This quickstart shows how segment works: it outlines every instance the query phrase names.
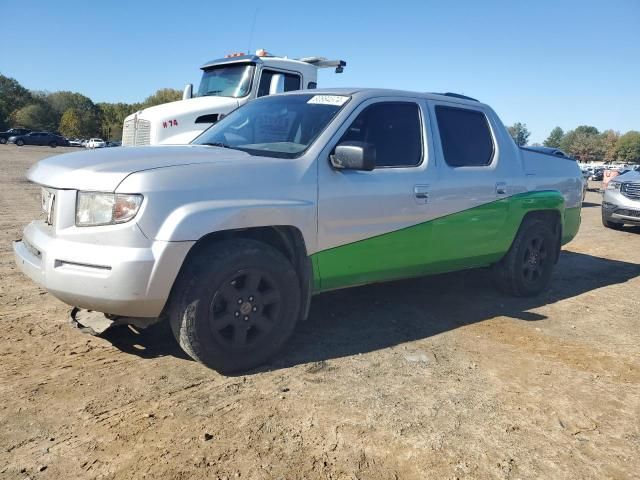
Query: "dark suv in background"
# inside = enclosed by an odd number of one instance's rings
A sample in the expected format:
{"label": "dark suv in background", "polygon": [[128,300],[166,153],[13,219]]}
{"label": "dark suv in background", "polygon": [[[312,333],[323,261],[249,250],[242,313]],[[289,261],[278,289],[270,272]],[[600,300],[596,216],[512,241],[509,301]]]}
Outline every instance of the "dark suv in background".
{"label": "dark suv in background", "polygon": [[9,137],[8,143],[14,143],[19,146],[28,145],[48,145],[52,147],[63,146],[68,146],[68,140],[62,136],[48,132],[30,132],[25,135],[21,135]]}
{"label": "dark suv in background", "polygon": [[14,136],[18,136],[25,135],[31,132],[31,130],[22,128],[13,128],[4,132],[0,132],[0,144],[6,144],[9,138]]}

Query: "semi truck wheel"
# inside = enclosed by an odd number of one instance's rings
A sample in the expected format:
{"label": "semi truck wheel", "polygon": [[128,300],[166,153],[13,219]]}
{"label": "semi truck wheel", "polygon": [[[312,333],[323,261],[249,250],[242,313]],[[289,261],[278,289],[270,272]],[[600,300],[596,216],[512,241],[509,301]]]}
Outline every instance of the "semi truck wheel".
{"label": "semi truck wheel", "polygon": [[497,285],[503,291],[510,294],[523,297],[534,296],[542,292],[549,283],[555,261],[558,244],[558,239],[549,223],[539,219],[531,219],[523,222],[507,254],[501,261],[494,265],[494,273]]}
{"label": "semi truck wheel", "polygon": [[186,353],[196,360],[222,373],[229,373],[253,368],[265,362],[282,348],[293,332],[299,315],[301,296],[299,282],[295,269],[286,257],[274,248],[261,242],[247,239],[219,241],[192,255],[182,270],[172,293],[170,312],[170,323],[175,338]]}

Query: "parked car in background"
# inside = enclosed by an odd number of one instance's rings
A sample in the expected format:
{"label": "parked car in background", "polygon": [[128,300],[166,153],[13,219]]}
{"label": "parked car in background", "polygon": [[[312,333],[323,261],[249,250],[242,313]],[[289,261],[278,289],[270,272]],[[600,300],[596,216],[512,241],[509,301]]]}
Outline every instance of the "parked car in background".
{"label": "parked car in background", "polygon": [[122,146],[122,145],[121,141],[109,141],[111,142],[107,142],[106,145],[108,147],[118,147]]}
{"label": "parked car in background", "polygon": [[89,148],[93,149],[98,148],[102,148],[106,147],[106,143],[103,139],[99,138],[91,138],[86,145],[88,149]]}
{"label": "parked car in background", "polygon": [[13,128],[4,132],[0,132],[0,144],[6,144],[9,138],[14,136],[18,136],[25,135],[31,132],[31,130],[22,128]]}
{"label": "parked car in background", "polygon": [[590,178],[590,180],[597,181],[602,181],[604,177],[604,168],[597,168],[595,169],[594,169],[593,173]]}
{"label": "parked car in background", "polygon": [[80,147],[82,146],[81,141],[80,139],[75,138],[73,139],[68,139],[69,145],[71,147]]}
{"label": "parked car in background", "polygon": [[640,225],[640,172],[634,170],[611,178],[604,192],[602,205],[601,209],[602,213],[602,222],[605,227],[618,230],[626,224]]}
{"label": "parked car in background", "polygon": [[25,135],[12,136],[8,139],[8,143],[13,143],[18,146],[29,145],[38,145],[42,146],[47,145],[54,148],[58,146],[68,146],[68,142],[66,138],[49,132],[31,132]]}

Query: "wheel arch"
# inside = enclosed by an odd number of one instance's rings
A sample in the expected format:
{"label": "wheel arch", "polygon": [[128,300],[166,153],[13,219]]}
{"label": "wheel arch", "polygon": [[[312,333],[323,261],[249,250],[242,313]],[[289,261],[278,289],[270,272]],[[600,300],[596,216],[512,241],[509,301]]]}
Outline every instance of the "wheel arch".
{"label": "wheel arch", "polygon": [[537,220],[545,222],[551,226],[556,239],[556,244],[554,248],[554,263],[557,263],[559,256],[562,243],[562,234],[563,224],[561,211],[557,209],[543,209],[541,210],[533,210],[528,212],[524,215],[520,224],[519,230],[527,223]]}
{"label": "wheel arch", "polygon": [[[189,262],[203,250],[222,241],[237,239],[250,239],[264,243],[274,248],[284,255],[292,264],[296,270],[300,281],[302,304],[300,320],[304,320],[308,317],[313,285],[313,271],[311,259],[307,252],[307,247],[302,233],[299,228],[291,225],[275,225],[223,230],[206,234],[196,241],[189,251],[176,278],[175,285],[182,271]],[[166,312],[170,302],[164,307]]]}

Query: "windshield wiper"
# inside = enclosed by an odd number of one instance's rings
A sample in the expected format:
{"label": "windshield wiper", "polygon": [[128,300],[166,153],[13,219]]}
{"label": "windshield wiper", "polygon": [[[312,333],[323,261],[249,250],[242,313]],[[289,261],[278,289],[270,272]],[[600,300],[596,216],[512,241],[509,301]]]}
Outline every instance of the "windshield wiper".
{"label": "windshield wiper", "polygon": [[232,149],[235,148],[221,142],[209,142],[207,143],[202,143],[202,145],[213,146],[224,148]]}
{"label": "windshield wiper", "polygon": [[204,94],[204,96],[210,96],[217,95],[223,91],[221,90],[218,90],[214,91],[209,91]]}

